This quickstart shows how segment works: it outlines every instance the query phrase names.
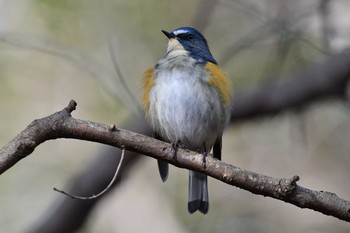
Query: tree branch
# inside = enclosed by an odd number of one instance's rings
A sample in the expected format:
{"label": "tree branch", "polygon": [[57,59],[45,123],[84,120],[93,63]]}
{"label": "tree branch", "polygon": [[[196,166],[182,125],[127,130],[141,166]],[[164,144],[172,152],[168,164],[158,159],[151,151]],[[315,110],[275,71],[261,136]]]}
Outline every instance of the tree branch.
{"label": "tree branch", "polygon": [[71,112],[76,108],[76,102],[72,100],[66,108],[47,117],[33,121],[30,125],[4,147],[0,151],[0,173],[4,172],[16,163],[31,153],[39,145],[45,141],[60,138],[71,138],[101,143],[125,149],[150,156],[157,159],[161,158],[178,167],[199,171],[225,183],[244,189],[253,193],[262,195],[281,200],[293,204],[302,208],[307,208],[350,222],[350,202],[339,198],[336,194],[328,192],[310,190],[296,184],[300,177],[296,176],[290,179],[279,179],[252,172],[226,163],[218,160],[211,156],[208,156],[203,165],[203,155],[195,152],[179,148],[177,152],[176,158],[174,158],[171,145],[153,138],[122,129],[118,128],[114,125],[108,125],[76,119],[71,116]]}

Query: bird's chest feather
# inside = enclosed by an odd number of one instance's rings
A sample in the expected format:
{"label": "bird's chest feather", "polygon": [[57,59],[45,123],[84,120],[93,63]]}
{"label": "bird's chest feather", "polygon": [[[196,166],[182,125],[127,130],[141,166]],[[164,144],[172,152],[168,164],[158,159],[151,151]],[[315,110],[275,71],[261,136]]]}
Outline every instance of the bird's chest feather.
{"label": "bird's chest feather", "polygon": [[205,84],[201,81],[199,77],[191,76],[188,72],[184,71],[176,71],[172,72],[160,72],[156,80],[154,88],[151,92],[151,96],[150,98],[151,104],[156,104],[160,115],[165,112],[165,113],[174,114],[174,118],[176,116],[185,121],[186,115],[191,115],[198,114],[199,109],[207,104],[203,91]]}
{"label": "bird's chest feather", "polygon": [[210,144],[214,143],[215,139],[221,130],[223,130],[224,124],[220,122],[220,114],[223,114],[223,107],[219,100],[219,97],[216,89],[208,84],[207,80],[210,76],[205,70],[200,67],[197,68],[181,67],[169,69],[161,69],[156,72],[155,83],[150,92],[150,117],[151,123],[155,131],[165,139],[173,142],[180,141],[186,144],[189,144],[194,147],[198,147],[202,146],[204,142]]}

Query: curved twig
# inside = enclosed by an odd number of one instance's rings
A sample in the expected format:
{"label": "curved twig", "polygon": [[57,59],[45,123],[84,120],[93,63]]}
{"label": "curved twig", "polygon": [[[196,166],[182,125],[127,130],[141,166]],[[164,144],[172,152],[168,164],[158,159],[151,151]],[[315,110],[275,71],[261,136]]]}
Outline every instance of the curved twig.
{"label": "curved twig", "polygon": [[122,148],[120,160],[119,160],[117,168],[112,179],[108,185],[101,191],[97,194],[94,194],[90,196],[84,197],[86,196],[80,196],[74,195],[62,190],[58,189],[54,187],[53,190],[60,193],[72,198],[72,199],[87,200],[97,199],[98,198],[107,192],[112,186],[116,180],[117,177],[119,172],[124,158],[125,150],[126,149]]}

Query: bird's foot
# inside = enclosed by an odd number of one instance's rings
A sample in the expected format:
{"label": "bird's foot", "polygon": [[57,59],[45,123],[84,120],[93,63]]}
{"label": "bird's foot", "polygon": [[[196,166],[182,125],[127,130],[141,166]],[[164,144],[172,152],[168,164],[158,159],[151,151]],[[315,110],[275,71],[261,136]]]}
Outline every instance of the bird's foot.
{"label": "bird's foot", "polygon": [[206,161],[208,154],[209,153],[205,152],[203,153],[203,157],[202,164],[204,165],[202,165],[205,170],[206,168]]}
{"label": "bird's foot", "polygon": [[178,141],[174,143],[171,143],[173,151],[173,158],[176,162],[177,160],[177,153],[178,149],[180,146],[179,145],[179,141]]}
{"label": "bird's foot", "polygon": [[206,161],[208,154],[205,144],[203,146],[204,150],[203,155],[203,161],[202,159],[203,168],[206,169]]}

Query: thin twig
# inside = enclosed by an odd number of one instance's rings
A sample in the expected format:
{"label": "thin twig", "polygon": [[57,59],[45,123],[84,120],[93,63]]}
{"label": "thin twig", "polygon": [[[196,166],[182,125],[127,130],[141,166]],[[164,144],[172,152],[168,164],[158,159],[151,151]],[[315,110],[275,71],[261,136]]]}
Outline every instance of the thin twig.
{"label": "thin twig", "polygon": [[332,24],[331,19],[330,13],[331,13],[330,7],[331,1],[329,0],[320,0],[319,11],[320,18],[321,24],[321,29],[323,45],[325,49],[326,50],[332,52],[331,41],[332,38],[335,30]]}
{"label": "thin twig", "polygon": [[329,51],[320,47],[307,38],[303,33],[299,33],[299,31],[294,28],[296,24],[307,17],[310,17],[310,12],[314,11],[314,8],[309,7],[304,11],[299,12],[290,20],[292,23],[283,25],[280,22],[279,16],[271,17],[266,15],[253,5],[239,0],[231,1],[220,2],[223,4],[230,6],[233,4],[239,8],[242,11],[251,16],[250,18],[257,20],[259,22],[258,26],[254,28],[251,32],[242,37],[238,41],[228,48],[224,54],[221,59],[219,59],[221,65],[223,66],[229,62],[238,52],[240,52],[246,48],[250,48],[250,47],[258,42],[268,38],[275,35],[276,33],[281,34],[286,34],[290,36],[294,36],[306,45],[322,54],[328,55]]}
{"label": "thin twig", "polygon": [[134,107],[135,106],[137,108],[137,112],[142,116],[143,114],[142,109],[140,105],[135,96],[130,89],[120,68],[118,64],[116,56],[114,52],[113,45],[111,41],[112,40],[108,40],[108,49],[113,65],[116,75],[117,76],[120,83],[126,92],[126,93],[130,99]]}
{"label": "thin twig", "polygon": [[78,196],[70,194],[62,190],[60,190],[54,187],[53,190],[63,194],[70,197],[74,199],[84,200],[88,200],[95,199],[99,197],[109,190],[110,188],[114,183],[116,179],[120,169],[122,163],[124,158],[125,150],[123,147],[121,153],[121,157],[120,159],[116,170],[112,179],[106,188],[99,193],[95,195],[94,193],[92,196],[86,197]]}
{"label": "thin twig", "polygon": [[[30,35],[24,34],[16,34],[8,32],[2,32],[0,35],[0,43],[2,43],[10,45],[20,49],[26,49],[51,56],[59,59],[69,64],[73,67],[82,71],[98,81],[105,90],[116,98],[118,98],[125,102],[122,95],[117,92],[116,85],[118,84],[113,81],[115,76],[113,70],[98,61],[91,56],[83,52],[68,46],[57,43],[52,41],[47,38],[43,37],[34,37],[30,38]],[[110,84],[113,82],[113,85]]]}

